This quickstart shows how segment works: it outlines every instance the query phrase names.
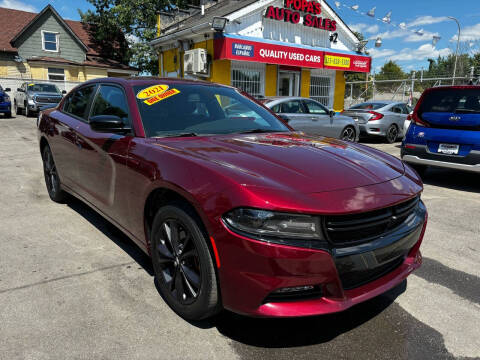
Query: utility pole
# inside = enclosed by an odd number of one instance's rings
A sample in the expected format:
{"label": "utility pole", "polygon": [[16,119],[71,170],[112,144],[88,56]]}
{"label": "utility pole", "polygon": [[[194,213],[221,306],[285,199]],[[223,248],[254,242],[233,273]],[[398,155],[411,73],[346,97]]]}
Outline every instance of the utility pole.
{"label": "utility pole", "polygon": [[453,76],[452,85],[455,85],[455,81],[457,66],[458,56],[459,48],[461,33],[461,29],[459,21],[455,18],[450,16],[448,18],[455,21],[457,23],[458,27],[458,32],[457,45],[456,49],[455,60]]}

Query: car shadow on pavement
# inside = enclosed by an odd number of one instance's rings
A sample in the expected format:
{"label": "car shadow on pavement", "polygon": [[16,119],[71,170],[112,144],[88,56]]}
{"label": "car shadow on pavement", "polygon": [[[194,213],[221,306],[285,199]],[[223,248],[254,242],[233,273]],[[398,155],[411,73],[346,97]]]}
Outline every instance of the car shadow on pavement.
{"label": "car shadow on pavement", "polygon": [[338,336],[358,327],[379,315],[393,303],[396,298],[406,290],[408,280],[404,280],[401,284],[382,295],[351,308],[343,312],[334,314],[302,318],[280,319],[254,318],[239,315],[228,311],[224,311],[212,320],[197,322],[191,322],[192,325],[202,328],[216,327],[221,334],[235,341],[252,346],[268,348],[287,348],[314,345],[329,342]]}
{"label": "car shadow on pavement", "polygon": [[70,195],[67,205],[87,220],[120,248],[124,251],[134,260],[151,276],[153,276],[153,268],[149,256],[142,251],[133,241],[114,225],[107,220],[86,204]]}
{"label": "car shadow on pavement", "polygon": [[456,190],[475,193],[480,193],[480,174],[456,170],[436,168],[429,167],[426,171],[422,178],[423,183],[429,185]]}

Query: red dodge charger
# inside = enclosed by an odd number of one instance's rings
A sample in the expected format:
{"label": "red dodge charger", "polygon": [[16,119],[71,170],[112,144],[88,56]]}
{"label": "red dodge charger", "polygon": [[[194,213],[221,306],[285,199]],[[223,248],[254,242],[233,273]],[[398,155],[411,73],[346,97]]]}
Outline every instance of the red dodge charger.
{"label": "red dodge charger", "polygon": [[423,183],[415,172],[396,158],[362,145],[326,138],[309,136],[296,132],[266,108],[235,88],[205,82],[154,78],[110,79],[89,81],[72,90],[56,108],[45,110],[39,117],[38,132],[47,189],[52,201],[67,201],[67,193],[82,200],[119,228],[150,256],[161,294],[172,309],[185,319],[202,319],[213,315],[223,308],[249,316],[282,317],[307,316],[338,312],[383,293],[401,282],[421,264],[420,246],[427,222],[427,211],[420,197]]}

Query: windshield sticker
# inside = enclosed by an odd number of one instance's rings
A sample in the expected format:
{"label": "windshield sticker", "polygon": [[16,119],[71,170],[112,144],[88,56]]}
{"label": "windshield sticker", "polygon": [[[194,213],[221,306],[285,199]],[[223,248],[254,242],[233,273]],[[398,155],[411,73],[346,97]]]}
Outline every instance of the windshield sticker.
{"label": "windshield sticker", "polygon": [[146,88],[142,90],[137,93],[137,98],[141,100],[149,99],[157,95],[159,95],[165,93],[169,88],[169,86],[160,84],[161,85],[156,85]]}
{"label": "windshield sticker", "polygon": [[144,103],[150,106],[168,98],[169,98],[180,93],[180,91],[174,88],[160,94],[150,98],[144,101]]}
{"label": "windshield sticker", "polygon": [[28,84],[28,87],[31,87],[35,85],[36,84],[30,83],[32,84]]}

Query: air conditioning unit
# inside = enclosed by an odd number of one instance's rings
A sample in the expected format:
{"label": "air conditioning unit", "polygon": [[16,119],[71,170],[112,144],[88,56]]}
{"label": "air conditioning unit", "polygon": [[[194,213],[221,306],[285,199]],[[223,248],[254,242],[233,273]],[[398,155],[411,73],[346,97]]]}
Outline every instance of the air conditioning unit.
{"label": "air conditioning unit", "polygon": [[207,53],[206,49],[194,49],[192,50],[185,51],[184,56],[184,71],[186,74],[203,75],[208,75],[208,66]]}

